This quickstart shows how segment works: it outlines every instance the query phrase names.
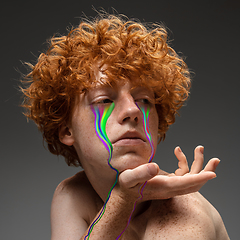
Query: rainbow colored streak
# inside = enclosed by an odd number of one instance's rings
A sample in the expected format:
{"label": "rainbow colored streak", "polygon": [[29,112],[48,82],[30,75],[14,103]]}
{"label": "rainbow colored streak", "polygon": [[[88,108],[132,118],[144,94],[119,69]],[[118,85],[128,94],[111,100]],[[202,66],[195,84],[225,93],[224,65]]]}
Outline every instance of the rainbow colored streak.
{"label": "rainbow colored streak", "polygon": [[[148,159],[148,163],[150,163],[154,157],[155,153],[154,146],[151,135],[149,129],[149,120],[150,106],[148,105],[141,105],[136,103],[136,104],[142,113],[143,117],[143,124],[144,130],[151,147],[151,154]],[[147,181],[141,185],[139,189],[139,193],[140,197],[136,200],[134,204],[133,209],[128,219],[128,222],[125,228],[122,232],[117,238],[116,240],[120,239],[122,235],[126,230],[131,220],[132,215],[135,210],[137,202],[143,198],[143,191],[146,185]]]}
{"label": "rainbow colored streak", "polygon": [[[97,217],[93,222],[89,228],[87,235],[84,238],[84,240],[89,239],[94,226],[95,226],[102,217],[105,211],[106,207],[106,205],[109,199],[113,189],[116,185],[118,180],[119,172],[116,168],[112,167],[110,163],[112,156],[113,148],[111,143],[106,133],[106,124],[108,119],[114,108],[115,104],[113,102],[110,106],[104,107],[92,106],[92,110],[95,116],[95,127],[96,133],[100,140],[101,140],[105,147],[109,152],[108,164],[115,172],[116,170],[116,179],[113,185],[108,194],[107,199],[105,202],[101,211]],[[148,160],[149,164],[151,162],[154,156],[155,152],[153,143],[149,129],[149,120],[150,106],[148,105],[141,105],[136,103],[136,104],[142,113],[143,117],[143,122],[144,130],[151,147],[151,154]],[[143,191],[147,181],[141,185],[139,189],[139,193],[140,197],[138,198],[134,204],[133,209],[128,219],[128,222],[125,228],[122,232],[116,239],[120,239],[122,235],[126,230],[130,222],[131,218],[136,206],[137,202],[143,198]]]}
{"label": "rainbow colored streak", "polygon": [[154,157],[155,151],[154,146],[151,135],[149,129],[149,120],[150,106],[148,105],[140,105],[136,103],[136,104],[141,111],[143,115],[143,122],[144,130],[151,147],[151,154],[148,159],[149,164],[150,163]]}
{"label": "rainbow colored streak", "polygon": [[115,104],[113,102],[110,106],[104,107],[92,106],[92,110],[95,116],[95,127],[96,133],[100,140],[101,140],[105,147],[109,152],[108,165],[117,173],[116,175],[116,179],[112,187],[109,192],[106,200],[101,211],[97,217],[93,222],[89,228],[88,232],[84,239],[89,239],[93,228],[102,217],[105,211],[107,202],[110,198],[111,193],[113,189],[116,185],[118,180],[119,171],[110,164],[110,160],[111,162],[113,148],[111,143],[106,133],[106,124],[108,119],[114,108]]}

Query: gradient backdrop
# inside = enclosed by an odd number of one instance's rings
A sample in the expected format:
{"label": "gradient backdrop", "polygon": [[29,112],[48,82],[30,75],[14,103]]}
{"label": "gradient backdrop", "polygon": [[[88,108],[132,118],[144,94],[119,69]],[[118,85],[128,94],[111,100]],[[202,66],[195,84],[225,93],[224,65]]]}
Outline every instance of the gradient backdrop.
{"label": "gradient backdrop", "polygon": [[217,156],[222,160],[217,170],[218,177],[208,183],[201,189],[201,193],[218,209],[222,216],[231,239],[239,239],[239,222],[240,207],[239,176],[240,160],[239,156],[240,146],[239,138],[240,134],[240,98],[239,94],[240,80],[239,74],[240,36],[240,0],[196,1],[164,0],[133,1],[129,0],[113,1],[87,0],[49,1],[13,1],[9,0],[2,5],[0,10],[1,38],[1,93],[0,98],[1,110],[0,193],[0,239],[5,240],[37,240],[50,239],[50,207],[53,192],[59,182],[80,170],[79,168],[68,167],[62,158],[51,155],[43,146],[41,135],[32,122],[27,122],[20,109],[21,95],[17,89],[19,84],[20,72],[27,73],[20,61],[35,62],[36,58],[46,47],[45,41],[55,33],[67,34],[67,26],[78,24],[83,13],[89,16],[95,16],[92,5],[96,8],[102,7],[111,12],[111,7],[115,8],[118,12],[148,22],[163,22],[171,31],[172,45],[177,52],[182,52],[187,58],[186,60],[191,70],[195,72],[191,96],[187,104],[181,111],[181,115],[170,129],[165,142],[160,144],[155,159],[162,169],[172,172],[177,168],[177,162],[173,154],[173,150],[177,145],[181,146],[191,163],[193,156],[193,149],[199,144],[204,145],[206,160]]}

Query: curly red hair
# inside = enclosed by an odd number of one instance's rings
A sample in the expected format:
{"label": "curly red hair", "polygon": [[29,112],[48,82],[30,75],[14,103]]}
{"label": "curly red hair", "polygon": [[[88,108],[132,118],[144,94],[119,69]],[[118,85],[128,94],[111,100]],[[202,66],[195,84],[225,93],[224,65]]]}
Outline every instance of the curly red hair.
{"label": "curly red hair", "polygon": [[153,90],[156,98],[156,106],[159,117],[159,129],[160,139],[164,139],[169,126],[175,122],[175,116],[189,95],[190,81],[190,75],[187,66],[183,60],[168,44],[168,37],[166,29],[162,26],[158,24],[145,25],[137,21],[131,21],[120,16],[107,14],[96,17],[93,21],[87,21],[81,22],[79,26],[71,30],[67,36],[53,37],[50,41],[50,46],[47,52],[40,55],[35,66],[31,65],[31,71],[27,76],[27,80],[30,84],[22,90],[25,96],[23,105],[27,110],[25,114],[28,118],[33,119],[41,131],[51,153],[64,156],[68,165],[72,165],[77,166],[81,164],[77,154],[73,146],[69,147],[61,143],[59,139],[59,127],[70,121],[77,94],[84,92],[91,88],[96,81],[94,74],[97,65],[105,66],[104,71],[110,84],[115,81],[124,81],[127,79],[137,84],[143,85]]}

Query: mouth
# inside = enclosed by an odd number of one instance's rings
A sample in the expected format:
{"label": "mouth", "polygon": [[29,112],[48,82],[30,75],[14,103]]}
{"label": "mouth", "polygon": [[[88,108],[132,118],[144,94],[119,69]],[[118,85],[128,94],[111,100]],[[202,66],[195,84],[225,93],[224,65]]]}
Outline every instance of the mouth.
{"label": "mouth", "polygon": [[124,146],[129,145],[127,146],[132,145],[130,146],[138,145],[142,144],[146,142],[145,140],[138,132],[134,131],[129,131],[125,133],[124,133],[121,137],[111,143],[115,146]]}

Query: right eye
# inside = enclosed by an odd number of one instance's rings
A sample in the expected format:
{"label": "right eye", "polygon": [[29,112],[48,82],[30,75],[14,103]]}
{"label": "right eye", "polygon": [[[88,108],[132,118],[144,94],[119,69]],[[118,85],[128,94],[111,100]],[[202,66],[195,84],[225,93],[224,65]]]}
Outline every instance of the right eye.
{"label": "right eye", "polygon": [[106,104],[114,102],[110,99],[106,98],[104,99],[99,100],[95,103],[98,104]]}

